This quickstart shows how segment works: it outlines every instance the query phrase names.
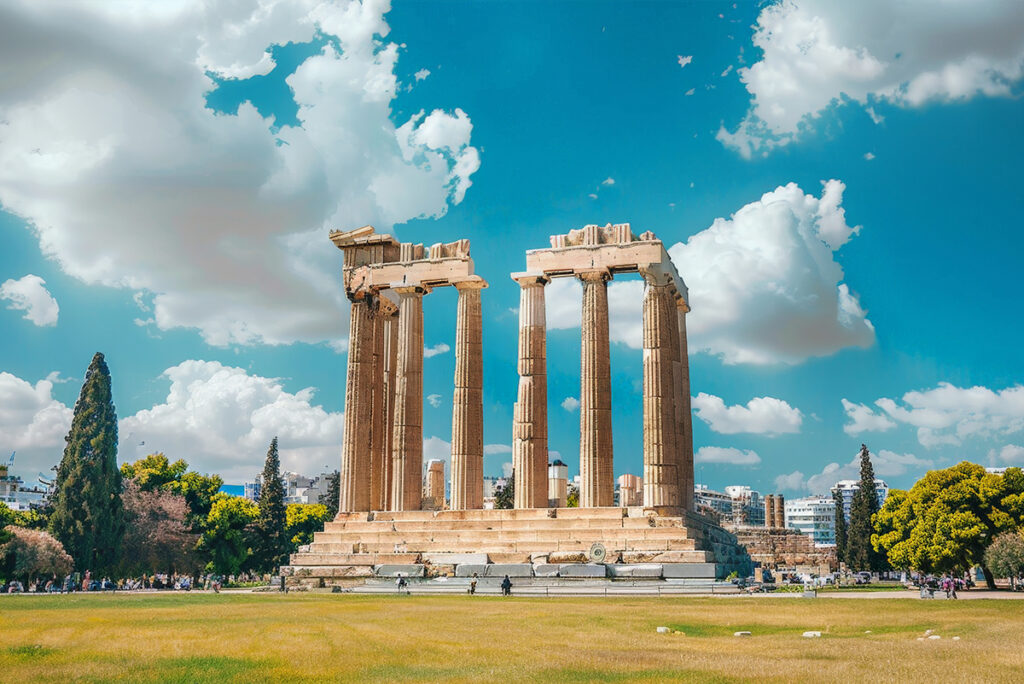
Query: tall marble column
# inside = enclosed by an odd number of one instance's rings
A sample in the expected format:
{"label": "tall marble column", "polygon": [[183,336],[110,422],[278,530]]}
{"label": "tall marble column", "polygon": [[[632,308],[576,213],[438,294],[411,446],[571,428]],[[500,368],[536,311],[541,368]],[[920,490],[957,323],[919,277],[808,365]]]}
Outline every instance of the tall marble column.
{"label": "tall marble column", "polygon": [[679,472],[680,506],[688,510],[694,510],[694,465],[691,396],[686,325],[686,315],[690,308],[680,299],[677,303],[678,338],[679,380],[676,396],[677,418],[681,443],[677,444]]}
{"label": "tall marble column", "polygon": [[422,299],[427,290],[422,285],[393,288],[399,296],[399,313],[394,425],[392,449],[392,487],[391,510],[420,510],[422,499],[422,385],[423,337]]}
{"label": "tall marble column", "polygon": [[611,506],[614,501],[612,430],[611,417],[611,395],[607,285],[610,273],[605,269],[578,273],[583,285],[581,358],[580,423],[580,468],[581,482],[579,496],[579,507]]}
{"label": "tall marble column", "polygon": [[676,356],[671,347],[672,336],[671,329],[676,327],[677,323],[668,285],[655,277],[645,274],[646,283],[643,305],[643,362],[644,506],[679,506],[678,476],[676,458],[676,438],[673,363]]}
{"label": "tall marble column", "polygon": [[373,341],[373,304],[367,297],[351,302],[344,426],[339,486],[339,513],[363,511],[368,511],[370,507],[370,419],[372,399]]}
{"label": "tall marble column", "polygon": [[456,364],[454,380],[451,457],[451,493],[450,508],[454,510],[483,508],[483,466],[482,333],[481,290],[488,285],[483,279],[454,283],[458,293],[456,344]]}
{"label": "tall marble column", "polygon": [[382,510],[392,510],[393,468],[392,448],[394,435],[394,418],[396,402],[396,382],[398,339],[398,312],[396,306],[391,313],[383,317],[383,347],[384,370],[383,378],[384,392],[384,417],[383,474],[382,478],[383,494]]}
{"label": "tall marble column", "polygon": [[384,343],[384,310],[379,308],[372,319],[372,336],[373,346],[370,390],[372,396],[370,418],[370,465],[369,470],[370,492],[370,510],[377,511],[384,510],[385,448],[385,431],[391,427],[386,421],[385,402],[385,387],[384,380],[385,372]]}
{"label": "tall marble column", "polygon": [[514,508],[547,507],[547,401],[546,368],[546,331],[544,287],[549,281],[544,275],[517,274],[512,277],[521,285],[518,371],[520,376],[517,399],[514,409],[513,438],[513,464],[515,475]]}

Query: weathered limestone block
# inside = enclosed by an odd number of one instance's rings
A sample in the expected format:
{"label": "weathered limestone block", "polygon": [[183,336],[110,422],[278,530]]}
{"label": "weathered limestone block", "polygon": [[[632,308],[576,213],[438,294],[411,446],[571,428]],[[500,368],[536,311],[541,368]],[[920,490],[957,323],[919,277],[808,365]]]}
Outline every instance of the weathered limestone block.
{"label": "weathered limestone block", "polygon": [[481,565],[487,564],[488,558],[486,553],[423,553],[422,558],[423,562],[427,564],[450,565],[474,564]]}
{"label": "weathered limestone block", "polygon": [[662,575],[662,566],[659,564],[611,564],[606,566],[610,577],[617,578],[660,578]]}
{"label": "weathered limestone block", "polygon": [[585,563],[589,560],[587,552],[577,551],[554,551],[549,554],[548,558],[548,562],[554,564],[577,563]]}
{"label": "weathered limestone block", "polygon": [[663,576],[667,579],[715,579],[717,575],[716,563],[707,562],[709,563],[665,563],[662,565],[663,571]]}
{"label": "weathered limestone block", "polygon": [[571,563],[559,565],[559,576],[567,578],[602,578],[607,576],[606,566],[598,564],[580,564]]}
{"label": "weathered limestone block", "polygon": [[456,566],[456,577],[471,577],[475,574],[479,577],[484,577],[488,566],[486,563],[476,564],[466,563],[468,564],[460,564]]}
{"label": "weathered limestone block", "polygon": [[425,566],[422,564],[411,564],[407,565],[379,565],[374,567],[374,574],[379,577],[396,577],[400,575],[404,577],[423,577],[425,573]]}
{"label": "weathered limestone block", "polygon": [[538,563],[533,565],[534,576],[539,577],[555,577],[559,576],[559,565],[546,563]]}
{"label": "weathered limestone block", "polygon": [[503,577],[507,575],[510,577],[533,577],[533,565],[526,563],[520,564],[491,564],[487,566],[486,576],[491,577]]}

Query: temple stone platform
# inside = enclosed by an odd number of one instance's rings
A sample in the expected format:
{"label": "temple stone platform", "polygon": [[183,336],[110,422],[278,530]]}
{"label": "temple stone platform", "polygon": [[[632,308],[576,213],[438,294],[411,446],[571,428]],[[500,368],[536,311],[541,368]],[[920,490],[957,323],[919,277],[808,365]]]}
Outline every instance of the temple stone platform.
{"label": "temple stone platform", "polygon": [[680,579],[708,580],[723,579],[733,572],[745,577],[753,571],[749,556],[733,535],[701,515],[674,508],[600,507],[373,512],[343,513],[315,534],[313,542],[296,553],[282,572],[293,585],[322,586],[351,586],[372,578],[402,576],[419,578],[511,575],[521,577],[653,580]]}

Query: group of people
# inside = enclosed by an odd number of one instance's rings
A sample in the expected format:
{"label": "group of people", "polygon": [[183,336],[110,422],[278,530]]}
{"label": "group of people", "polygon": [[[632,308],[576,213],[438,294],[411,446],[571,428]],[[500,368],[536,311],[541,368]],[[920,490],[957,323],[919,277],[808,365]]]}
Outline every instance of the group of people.
{"label": "group of people", "polygon": [[218,593],[225,583],[252,582],[260,580],[259,576],[248,574],[225,576],[211,573],[200,575],[169,573],[144,574],[138,577],[119,578],[115,581],[108,576],[100,578],[94,577],[89,569],[83,573],[77,572],[68,574],[62,579],[53,574],[50,578],[40,578],[31,580],[27,587],[21,581],[11,580],[5,584],[0,580],[0,593],[71,593],[76,592],[162,590],[190,591],[194,588],[213,591]]}
{"label": "group of people", "polygon": [[940,591],[944,592],[947,599],[958,599],[957,591],[962,590],[968,586],[967,582],[961,577],[952,576],[947,574],[940,577],[929,576],[918,580],[922,598],[934,598],[935,591]]}
{"label": "group of people", "polygon": [[[396,579],[396,586],[399,593],[403,593],[410,594],[408,581],[400,572]],[[512,585],[509,575],[505,575],[500,585],[502,596],[510,596]],[[478,574],[474,572],[470,579],[468,591],[469,595],[475,595],[478,582]]]}

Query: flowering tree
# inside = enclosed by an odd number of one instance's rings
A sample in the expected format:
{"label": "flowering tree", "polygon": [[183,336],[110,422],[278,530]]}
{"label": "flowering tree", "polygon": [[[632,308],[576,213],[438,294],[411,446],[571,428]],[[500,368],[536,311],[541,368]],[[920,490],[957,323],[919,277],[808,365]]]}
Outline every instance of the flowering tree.
{"label": "flowering tree", "polygon": [[14,575],[26,577],[30,583],[35,576],[54,574],[59,576],[68,574],[73,566],[73,560],[59,541],[45,531],[28,529],[14,526],[7,526],[4,530],[10,536],[0,548],[0,558],[6,558]]}

